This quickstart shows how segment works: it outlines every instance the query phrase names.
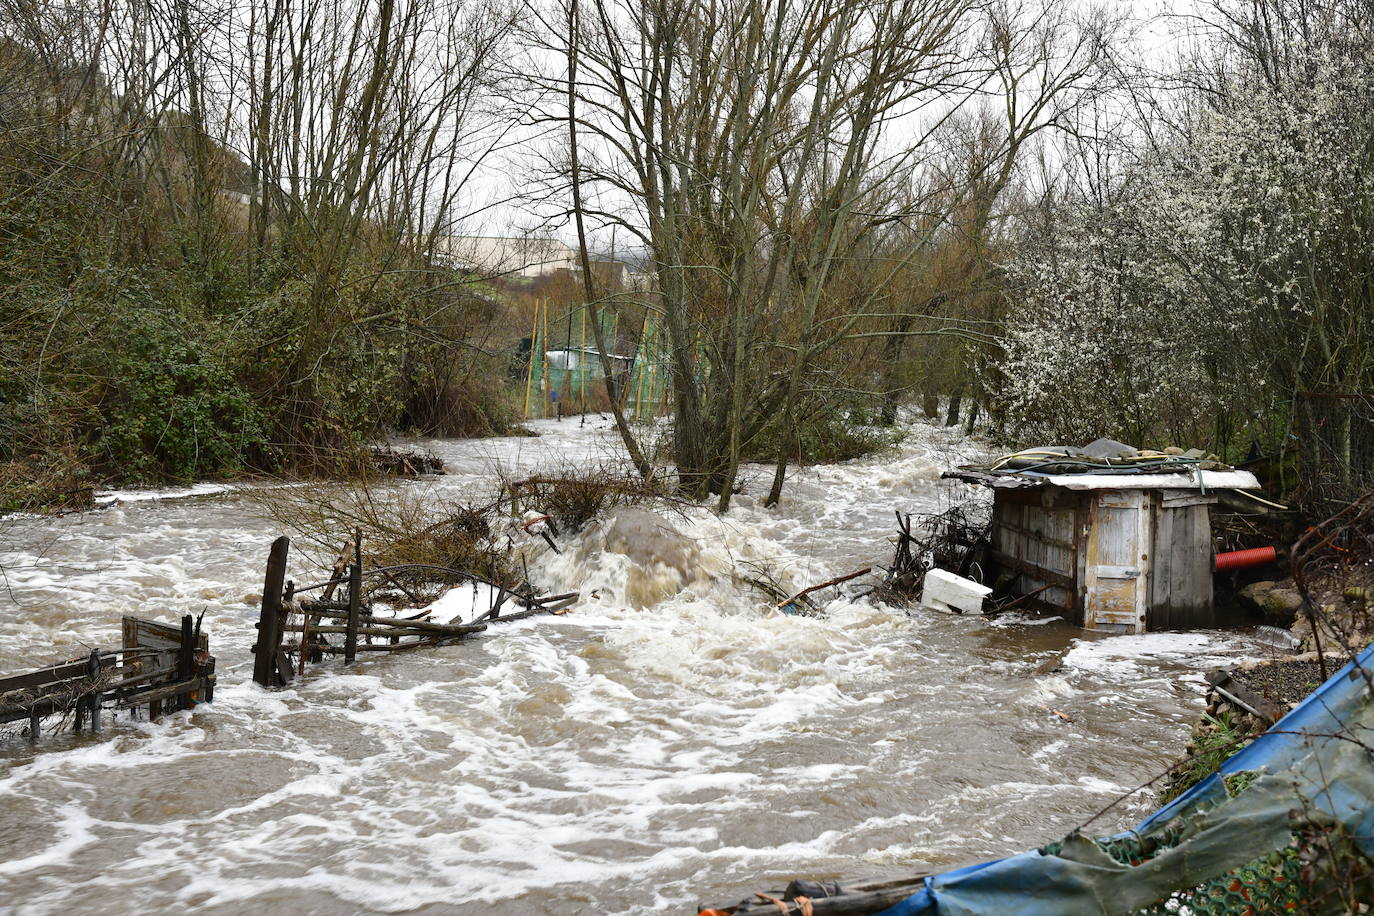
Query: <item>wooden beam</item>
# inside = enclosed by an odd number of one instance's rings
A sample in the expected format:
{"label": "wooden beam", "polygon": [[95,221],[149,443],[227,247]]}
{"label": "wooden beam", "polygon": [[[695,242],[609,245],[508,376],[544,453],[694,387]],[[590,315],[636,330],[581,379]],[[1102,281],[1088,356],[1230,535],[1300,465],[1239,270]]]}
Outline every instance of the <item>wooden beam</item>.
{"label": "wooden beam", "polygon": [[355,659],[358,641],[361,606],[362,561],[361,552],[361,529],[355,531],[353,542],[354,552],[353,562],[349,568],[349,582],[348,613],[344,646],[345,664],[352,664]]}
{"label": "wooden beam", "polygon": [[[316,634],[347,634],[351,633],[355,636],[374,637],[417,636],[431,636],[436,635],[429,631],[403,627],[387,628],[363,627],[351,628],[345,625],[334,625],[332,626],[311,626],[308,632]],[[307,630],[304,625],[296,624],[288,624],[283,627],[283,633],[303,633]],[[345,654],[349,651],[346,643],[344,649]],[[356,644],[352,651],[357,652]],[[315,648],[323,649],[322,645]]]}
{"label": "wooden beam", "polygon": [[281,640],[281,601],[290,543],[289,537],[281,536],[273,542],[268,559],[258,627],[258,639],[254,649],[255,654],[253,680],[261,686],[271,688],[283,683],[277,672],[277,655]]}
{"label": "wooden beam", "polygon": [[[47,667],[23,674],[13,675],[0,679],[0,696],[13,691],[59,683],[64,681],[80,679],[89,676],[89,660],[85,658],[80,660]],[[102,668],[114,667],[115,659],[113,653],[101,657],[100,662]]]}
{"label": "wooden beam", "polygon": [[1067,550],[1073,550],[1076,544],[1047,538],[1043,533],[1030,530],[1024,527],[999,519],[994,522],[994,527],[1018,534],[1041,543]]}
{"label": "wooden beam", "polygon": [[993,549],[988,552],[990,557],[997,565],[1017,570],[1040,580],[1063,588],[1073,593],[1076,588],[1076,584],[1072,578],[1061,573],[1010,555],[998,550]]}
{"label": "wooden beam", "polygon": [[147,704],[158,707],[159,715],[162,701],[185,696],[203,689],[204,678],[194,677],[188,680],[180,681],[158,687],[122,698],[115,703],[116,707],[124,708]]}
{"label": "wooden beam", "polygon": [[[194,618],[188,614],[182,617],[181,624],[181,644],[178,649],[176,673],[175,677],[177,681],[183,681],[192,677],[194,673],[194,656],[195,650],[194,625]],[[187,708],[189,704],[183,699],[178,708]]]}

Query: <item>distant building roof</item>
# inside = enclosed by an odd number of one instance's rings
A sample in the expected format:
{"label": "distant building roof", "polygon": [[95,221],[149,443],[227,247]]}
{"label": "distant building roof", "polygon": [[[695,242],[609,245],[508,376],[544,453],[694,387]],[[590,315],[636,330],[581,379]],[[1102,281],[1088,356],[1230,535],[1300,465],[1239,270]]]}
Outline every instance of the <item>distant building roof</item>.
{"label": "distant building roof", "polygon": [[562,269],[573,269],[577,262],[575,249],[558,240],[547,238],[491,236],[446,236],[438,240],[438,248],[452,260],[466,267],[495,275],[516,276],[530,278],[544,276]]}

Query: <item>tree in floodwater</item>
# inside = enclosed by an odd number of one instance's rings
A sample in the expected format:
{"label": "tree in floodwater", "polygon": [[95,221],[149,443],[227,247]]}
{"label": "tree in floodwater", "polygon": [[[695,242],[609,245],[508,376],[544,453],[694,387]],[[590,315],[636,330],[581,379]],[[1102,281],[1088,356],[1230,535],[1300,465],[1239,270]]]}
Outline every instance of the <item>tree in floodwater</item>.
{"label": "tree in floodwater", "polygon": [[[962,206],[968,192],[923,180],[943,125],[962,109],[993,98],[1003,120],[995,153],[979,175],[1002,187],[1025,139],[1054,121],[1060,103],[1091,71],[1098,46],[1088,38],[1063,49],[1048,40],[1049,8],[975,4],[964,0],[905,0],[855,3],[838,0],[740,0],[736,2],[575,0],[559,9],[565,41],[555,46],[570,66],[548,79],[551,96],[561,84],[568,103],[563,117],[577,155],[562,171],[572,182],[574,219],[615,225],[637,236],[651,258],[655,283],[645,305],[660,316],[669,338],[673,410],[673,457],[683,489],[696,495],[719,494],[719,508],[727,507],[742,462],[771,428],[776,472],[768,501],[777,502],[807,402],[825,385],[836,354],[875,332],[865,322],[890,304],[890,283],[931,241],[923,235],[901,250],[877,251],[882,228],[906,223],[939,226],[927,211]],[[622,436],[635,453],[634,433],[621,419]],[[540,35],[561,34],[550,25]]]}

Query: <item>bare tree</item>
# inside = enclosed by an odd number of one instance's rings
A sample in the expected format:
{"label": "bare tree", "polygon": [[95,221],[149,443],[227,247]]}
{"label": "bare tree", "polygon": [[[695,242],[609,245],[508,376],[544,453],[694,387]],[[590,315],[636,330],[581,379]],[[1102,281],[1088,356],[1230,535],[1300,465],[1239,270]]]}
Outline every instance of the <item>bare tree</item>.
{"label": "bare tree", "polygon": [[[803,396],[820,359],[861,332],[866,318],[889,302],[889,284],[927,243],[923,238],[872,276],[873,288],[840,301],[833,293],[838,279],[873,250],[868,238],[888,225],[917,222],[932,226],[930,207],[966,208],[975,200],[988,215],[1028,138],[1056,121],[1068,97],[1082,88],[1096,60],[1095,32],[1080,28],[1076,44],[1053,32],[1068,22],[1045,7],[987,7],[959,0],[846,3],[835,0],[740,0],[732,3],[583,1],[587,8],[562,7],[574,28],[551,46],[577,65],[560,74],[570,104],[562,116],[583,139],[574,175],[573,216],[634,233],[651,254],[657,283],[647,306],[660,314],[670,341],[674,458],[683,489],[698,495],[716,493],[724,510],[749,447],[770,423],[781,432],[770,502],[779,499]],[[1005,126],[970,188],[935,187],[925,179],[942,126],[961,110],[990,98],[1004,111]],[[583,184],[617,203],[588,208]],[[538,39],[558,34],[545,22]],[[622,423],[622,436],[631,445],[633,432]]]}

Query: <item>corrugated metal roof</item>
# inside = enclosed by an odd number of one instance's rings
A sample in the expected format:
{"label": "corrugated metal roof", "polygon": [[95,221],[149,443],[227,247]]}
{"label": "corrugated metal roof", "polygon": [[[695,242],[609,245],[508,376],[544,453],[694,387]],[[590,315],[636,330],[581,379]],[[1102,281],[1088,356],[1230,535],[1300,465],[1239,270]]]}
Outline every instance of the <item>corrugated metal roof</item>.
{"label": "corrugated metal roof", "polygon": [[1053,474],[994,472],[973,468],[962,468],[947,472],[942,476],[992,487],[1032,487],[1055,486],[1073,490],[1132,489],[1164,489],[1177,490],[1260,489],[1260,484],[1251,472],[1236,469],[1181,472],[1162,474],[1113,474],[1107,473]]}
{"label": "corrugated metal roof", "polygon": [[1163,474],[1078,474],[1051,475],[1046,478],[1047,484],[1076,490],[1117,489],[1259,489],[1260,485],[1255,476],[1248,471],[1232,469]]}

